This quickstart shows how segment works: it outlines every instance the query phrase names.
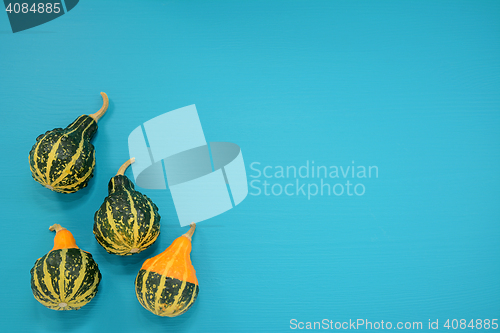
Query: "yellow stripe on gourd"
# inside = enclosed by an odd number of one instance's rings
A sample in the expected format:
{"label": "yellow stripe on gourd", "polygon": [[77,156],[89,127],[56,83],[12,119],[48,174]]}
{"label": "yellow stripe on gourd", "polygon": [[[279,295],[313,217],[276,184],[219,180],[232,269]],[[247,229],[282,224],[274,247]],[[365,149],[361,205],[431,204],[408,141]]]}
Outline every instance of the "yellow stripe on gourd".
{"label": "yellow stripe on gourd", "polygon": [[74,298],[80,287],[86,275],[87,263],[88,263],[86,254],[82,253],[81,254],[82,261],[80,270],[78,274],[79,274],[77,279],[75,280],[73,289],[70,295],[66,298],[70,301]]}
{"label": "yellow stripe on gourd", "polygon": [[[152,230],[154,225],[154,221],[155,217],[154,210],[150,201],[149,200],[147,201],[149,208],[150,213],[151,211],[149,223],[149,227],[148,231],[139,245],[142,248],[146,248],[150,246],[156,239],[152,233]],[[148,242],[147,240],[149,236],[151,238]]]}
{"label": "yellow stripe on gourd", "polygon": [[40,301],[44,301],[46,303],[48,303],[45,299],[50,299],[50,295],[45,293],[40,283],[38,273],[36,268],[36,264],[35,263],[35,268],[33,269],[34,273],[33,280],[35,283],[36,288],[39,292],[44,298],[44,299],[40,298],[36,298]]}
{"label": "yellow stripe on gourd", "polygon": [[178,294],[174,296],[174,300],[172,306],[167,309],[170,311],[164,312],[163,313],[163,314],[169,316],[173,315],[177,312],[179,311],[180,305],[180,301],[183,292],[186,287],[187,282],[186,281],[187,274],[185,272],[183,278]]}
{"label": "yellow stripe on gourd", "polygon": [[42,279],[47,288],[48,292],[57,300],[58,298],[54,288],[53,288],[51,275],[50,274],[48,271],[47,267],[48,265],[47,261],[48,255],[47,255],[44,260],[43,263],[43,275]]}
{"label": "yellow stripe on gourd", "polygon": [[[179,247],[169,261],[166,266],[164,270],[163,274],[161,274],[160,282],[158,288],[158,289],[155,295],[155,305],[154,309],[156,314],[160,313],[158,312],[159,300],[160,300],[162,291],[165,289],[165,286],[167,275],[166,275],[169,270],[172,266],[178,254],[182,247]],[[150,266],[153,267],[155,266]]]}
{"label": "yellow stripe on gourd", "polygon": [[[141,293],[141,297],[143,301],[144,306],[148,306],[147,300],[146,297],[147,291],[146,286],[146,282],[149,276],[150,271],[145,271],[142,282]],[[139,296],[138,294],[137,296]],[[139,297],[138,298],[139,300]]]}
{"label": "yellow stripe on gourd", "polygon": [[[193,289],[191,294],[191,298],[189,302],[187,304],[185,308],[185,312],[194,302],[195,300],[195,296],[198,294],[196,292],[197,284],[193,284]],[[186,273],[188,268],[189,267],[186,267]]]}
{"label": "yellow stripe on gourd", "polygon": [[[94,159],[91,167],[88,171],[83,177],[79,178],[79,181],[75,183],[69,185],[61,186],[57,186],[54,188],[57,188],[59,190],[70,189],[74,188],[83,182],[88,179],[88,178],[93,171],[95,164],[95,159]],[[69,192],[71,192],[70,190]]]}
{"label": "yellow stripe on gourd", "polygon": [[65,302],[66,297],[65,296],[65,279],[66,281],[65,275],[66,257],[68,249],[62,249],[60,253],[61,257],[61,262],[59,265],[59,273],[60,271],[58,284],[59,286],[59,290],[60,300],[61,302]]}
{"label": "yellow stripe on gourd", "polygon": [[[186,287],[187,281],[186,283],[188,269],[190,269],[187,267],[187,263],[184,259],[183,261],[184,265],[184,270],[181,287],[180,286],[178,294],[174,297],[173,307],[172,305],[171,311],[170,311],[164,314],[168,315],[168,314],[172,315],[179,311],[180,306],[181,307],[180,301],[183,292]],[[185,247],[181,247],[179,248],[183,248]]]}
{"label": "yellow stripe on gourd", "polygon": [[196,298],[197,293],[196,292],[197,285],[194,285],[193,288],[193,292],[191,294],[191,299],[188,304],[187,303],[185,310],[186,308],[186,312],[194,302]]}
{"label": "yellow stripe on gourd", "polygon": [[50,152],[49,153],[47,158],[47,162],[45,172],[46,185],[51,185],[50,175],[50,171],[52,167],[53,161],[55,160],[55,156],[61,142],[61,140],[64,135],[60,137],[52,147]]}
{"label": "yellow stripe on gourd", "polygon": [[127,194],[128,200],[130,204],[131,213],[132,213],[134,219],[134,223],[132,227],[133,235],[133,241],[132,248],[136,248],[139,236],[139,227],[137,215],[137,210],[135,207],[134,201],[131,195],[130,191],[126,190],[125,191]]}
{"label": "yellow stripe on gourd", "polygon": [[76,299],[72,302],[73,306],[80,306],[81,303],[85,303],[81,305],[83,306],[91,300],[87,300],[87,298],[95,292],[95,287],[98,283],[99,282],[98,277],[99,274],[97,270],[94,274],[94,281],[93,285],[89,287],[87,291]]}
{"label": "yellow stripe on gourd", "polygon": [[[49,176],[52,166],[54,159],[55,161],[55,156],[59,147],[63,137],[67,138],[69,134],[73,133],[77,128],[76,126],[76,128],[66,133],[62,134],[56,142],[52,147],[50,152],[48,156],[45,173],[47,174],[45,176],[47,184],[52,186],[54,185]],[[82,138],[83,140],[83,136],[82,134]]]}
{"label": "yellow stripe on gourd", "polygon": [[150,238],[152,239],[146,243],[141,243],[140,246],[141,249],[146,248],[148,247],[156,241],[156,238],[152,237],[154,238]]}
{"label": "yellow stripe on gourd", "polygon": [[[106,201],[106,209],[107,219],[109,224],[115,235],[119,237],[121,239],[124,244],[126,244],[126,242],[122,235],[118,231],[116,224],[113,217],[112,210],[112,209],[108,201]],[[126,246],[123,245],[120,247],[126,249]],[[116,244],[114,245],[120,245],[118,244],[114,243]]]}
{"label": "yellow stripe on gourd", "polygon": [[[126,247],[120,244],[114,243],[112,243],[110,239],[106,239],[106,243],[107,241],[110,245],[111,246],[107,246],[105,243],[101,244],[105,249],[109,251],[114,250],[118,251],[121,250],[126,251]],[[103,235],[103,233],[101,227],[102,224],[97,224],[97,228],[98,228],[100,234]]]}
{"label": "yellow stripe on gourd", "polygon": [[37,142],[34,153],[34,157],[35,169],[36,172],[40,178],[41,179],[43,179],[43,176],[39,167],[38,166],[38,152],[41,142],[49,136],[47,135],[45,136]]}
{"label": "yellow stripe on gourd", "polygon": [[54,304],[48,301],[40,299],[37,299],[41,304],[49,308],[55,307],[54,306]]}
{"label": "yellow stripe on gourd", "polygon": [[30,170],[32,174],[34,179],[40,183],[45,183],[45,181],[43,178],[39,178],[42,177],[38,175],[39,173],[38,169],[36,169],[30,164]]}
{"label": "yellow stripe on gourd", "polygon": [[[145,305],[147,305],[148,304],[146,299],[145,297],[147,292],[146,283],[150,273],[150,270],[145,270],[145,274],[144,274],[142,286],[141,290],[143,295],[142,296]],[[154,267],[156,263],[160,260],[160,257],[157,257],[155,261],[152,263],[151,267]],[[158,290],[160,290],[160,286],[158,286]],[[153,300],[156,302],[156,299]]]}
{"label": "yellow stripe on gourd", "polygon": [[[83,150],[84,142],[85,142],[84,137],[85,132],[93,125],[93,122],[90,122],[88,126],[82,131],[81,136],[79,143],[79,147],[78,147],[76,152],[72,157],[71,161],[67,164],[66,165],[61,174],[58,178],[53,181],[50,185],[54,187],[60,182],[69,174],[69,170],[73,167],[74,167],[76,161],[80,156]],[[59,144],[63,136],[66,136],[76,130],[76,129],[64,134],[60,139],[59,137],[58,144]],[[49,159],[51,157],[52,151],[49,155]],[[47,175],[49,172],[49,168],[47,168]],[[51,150],[54,150],[54,146],[53,149]],[[51,163],[52,165],[52,160]]]}

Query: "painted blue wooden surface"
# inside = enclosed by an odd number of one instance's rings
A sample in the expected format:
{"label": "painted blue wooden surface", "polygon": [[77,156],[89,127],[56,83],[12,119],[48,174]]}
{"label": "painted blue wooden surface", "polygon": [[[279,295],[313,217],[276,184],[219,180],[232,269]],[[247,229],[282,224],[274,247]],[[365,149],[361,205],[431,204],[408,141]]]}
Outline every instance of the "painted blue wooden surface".
{"label": "painted blue wooden surface", "polygon": [[[209,2],[194,1],[81,1],[70,13],[41,26],[13,35],[6,14],[0,14],[0,77],[2,205],[1,305],[0,324],[3,332],[145,332],[290,332],[292,318],[300,322],[366,320],[374,322],[422,322],[426,331],[429,321],[439,320],[440,329],[447,319],[492,319],[500,317],[500,179],[498,171],[500,160],[500,3],[493,1],[297,1]],[[276,166],[350,166],[377,166],[379,177],[322,179],[330,184],[363,183],[364,195],[292,195],[256,195],[256,188],[236,209],[199,224],[193,240],[192,260],[200,283],[200,296],[191,310],[177,318],[158,318],[143,309],[135,298],[133,280],[143,261],[163,250],[187,229],[180,228],[169,192],[143,191],[159,205],[163,228],[157,244],[141,254],[125,258],[109,255],[97,244],[92,233],[93,215],[106,195],[108,180],[128,157],[127,136],[135,127],[164,112],[195,103],[208,141],[230,141],[240,145],[250,181],[268,182],[276,192],[288,184],[321,184],[321,178],[275,178]],[[110,106],[93,141],[97,152],[97,169],[89,187],[73,195],[62,195],[45,190],[31,178],[27,156],[37,136],[47,130],[66,125],[79,115],[93,113],[101,106],[100,91],[109,94]],[[31,295],[29,271],[36,259],[51,249],[53,236],[47,229],[52,223],[61,223],[73,232],[80,247],[92,253],[104,276],[97,297],[80,311],[65,313],[44,309]],[[255,168],[274,176],[256,178]]]}

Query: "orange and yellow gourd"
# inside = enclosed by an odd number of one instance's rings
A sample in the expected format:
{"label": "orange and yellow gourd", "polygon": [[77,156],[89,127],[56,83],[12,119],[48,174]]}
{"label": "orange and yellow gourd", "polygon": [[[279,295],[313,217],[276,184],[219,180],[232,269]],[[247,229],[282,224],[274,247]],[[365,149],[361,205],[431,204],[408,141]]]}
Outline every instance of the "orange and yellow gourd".
{"label": "orange and yellow gourd", "polygon": [[149,311],[159,316],[175,317],[184,313],[193,305],[199,292],[199,287],[196,272],[191,262],[190,255],[192,246],[191,239],[196,226],[193,222],[190,229],[187,233],[176,239],[165,251],[158,255],[145,261],[135,280],[136,295],[140,303]]}

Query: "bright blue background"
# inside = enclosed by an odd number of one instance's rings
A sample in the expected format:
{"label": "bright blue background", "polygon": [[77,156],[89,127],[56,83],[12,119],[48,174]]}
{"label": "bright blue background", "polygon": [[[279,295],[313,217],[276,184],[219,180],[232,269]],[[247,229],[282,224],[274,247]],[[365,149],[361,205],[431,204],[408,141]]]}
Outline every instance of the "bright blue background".
{"label": "bright blue background", "polygon": [[[500,129],[500,1],[267,1],[206,3],[199,1],[86,1],[81,1],[71,12],[43,25],[13,35],[6,14],[0,14],[0,75],[2,207],[1,306],[0,325],[7,332],[146,332],[288,332],[291,318],[300,321],[367,319],[371,321],[421,321],[426,329],[428,320],[467,319],[500,318]],[[160,207],[163,228],[158,243],[140,255],[124,258],[108,255],[97,243],[92,235],[93,215],[107,193],[107,181],[128,157],[127,136],[135,127],[156,115],[195,103],[208,141],[231,141],[241,146],[249,177],[254,174],[249,164],[300,166],[313,159],[316,165],[377,165],[380,177],[363,180],[367,192],[362,196],[318,196],[308,200],[303,196],[249,196],[236,209],[199,224],[193,240],[192,260],[202,288],[197,302],[186,314],[174,319],[156,317],[142,308],[134,296],[133,281],[143,261],[164,249],[187,229],[180,228],[169,193],[144,190]],[[111,98],[109,112],[99,121],[99,131],[93,142],[97,149],[97,169],[89,187],[73,195],[53,194],[31,179],[27,155],[38,134],[66,125],[79,115],[95,112],[101,105],[100,90]],[[104,275],[98,296],[77,312],[56,312],[45,308],[32,297],[29,272],[35,260],[51,249],[53,236],[47,227],[58,222],[73,232],[80,247],[92,253]],[[269,179],[286,185],[288,180]]]}

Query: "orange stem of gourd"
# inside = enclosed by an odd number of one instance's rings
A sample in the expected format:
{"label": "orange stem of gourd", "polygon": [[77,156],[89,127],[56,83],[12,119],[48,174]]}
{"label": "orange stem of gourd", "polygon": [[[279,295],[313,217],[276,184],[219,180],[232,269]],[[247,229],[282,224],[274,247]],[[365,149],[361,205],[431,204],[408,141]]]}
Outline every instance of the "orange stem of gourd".
{"label": "orange stem of gourd", "polygon": [[106,111],[109,105],[109,100],[107,94],[103,92],[101,92],[101,95],[103,99],[103,104],[99,111],[98,111],[95,113],[88,115],[91,117],[97,122],[104,114]]}
{"label": "orange stem of gourd", "polygon": [[191,241],[193,235],[196,227],[196,224],[195,223],[191,223],[190,225],[190,229],[184,234],[182,236],[187,238]]}
{"label": "orange stem of gourd", "polygon": [[128,167],[129,166],[133,163],[135,162],[135,158],[130,158],[132,159],[127,160],[119,169],[116,175],[124,175],[125,172]]}
{"label": "orange stem of gourd", "polygon": [[75,239],[70,231],[58,224],[55,224],[50,227],[49,228],[50,231],[55,231],[56,233],[55,237],[54,238],[54,246],[51,251],[60,249],[75,248],[79,248],[77,247]]}

